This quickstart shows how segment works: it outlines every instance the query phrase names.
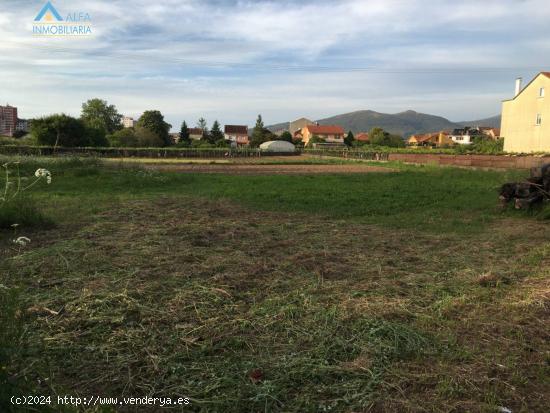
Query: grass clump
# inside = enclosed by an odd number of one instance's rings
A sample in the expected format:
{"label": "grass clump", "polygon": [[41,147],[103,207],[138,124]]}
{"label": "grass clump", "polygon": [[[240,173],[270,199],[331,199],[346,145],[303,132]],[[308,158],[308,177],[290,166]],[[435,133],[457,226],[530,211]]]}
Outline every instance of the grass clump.
{"label": "grass clump", "polygon": [[29,196],[23,196],[0,204],[0,229],[13,229],[14,227],[25,228],[49,227],[53,224],[52,220],[46,216],[38,206],[36,200]]}

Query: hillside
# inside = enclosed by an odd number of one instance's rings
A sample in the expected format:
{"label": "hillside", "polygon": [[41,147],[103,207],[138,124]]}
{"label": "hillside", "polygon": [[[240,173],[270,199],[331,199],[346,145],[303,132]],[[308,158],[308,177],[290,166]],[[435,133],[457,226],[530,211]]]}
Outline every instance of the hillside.
{"label": "hillside", "polygon": [[[474,126],[483,126],[500,127],[500,116],[469,122],[453,122],[443,117],[427,114],[419,113],[411,110],[395,114],[386,114],[377,112],[370,110],[362,110],[317,120],[318,124],[334,124],[341,125],[346,131],[351,129],[354,133],[371,130],[374,127],[380,127],[392,133],[401,135],[405,137],[415,134],[433,132],[443,130],[451,130],[465,125]],[[279,124],[268,126],[270,130],[275,131],[283,128],[288,127],[288,123],[279,123]]]}
{"label": "hillside", "polygon": [[502,116],[498,115],[493,117],[477,120],[471,121],[465,121],[457,122],[460,124],[464,126],[486,126],[496,128],[500,128],[501,124],[501,117]]}

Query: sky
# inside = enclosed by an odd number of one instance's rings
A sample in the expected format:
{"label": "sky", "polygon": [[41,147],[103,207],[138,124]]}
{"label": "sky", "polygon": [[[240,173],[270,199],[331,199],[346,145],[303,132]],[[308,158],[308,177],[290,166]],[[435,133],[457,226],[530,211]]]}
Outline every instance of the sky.
{"label": "sky", "polygon": [[513,96],[515,78],[521,75],[526,83],[540,71],[550,71],[550,10],[546,0],[422,1],[386,0],[303,1],[139,0],[51,0],[64,19],[71,12],[87,13],[91,19],[92,35],[85,38],[65,37],[37,37],[32,34],[33,20],[44,5],[44,0],[0,0],[0,104],[8,103],[18,107],[19,117],[30,118],[61,112],[78,116],[83,102],[95,96],[115,105],[122,114],[137,118],[145,110],[160,110],[176,130],[184,119],[192,127],[202,115],[211,124],[216,118],[223,124],[254,124],[257,115],[261,113],[267,125],[303,117],[314,119],[365,109],[388,113],[410,110],[442,116],[454,121],[481,119],[500,113],[501,101]]}

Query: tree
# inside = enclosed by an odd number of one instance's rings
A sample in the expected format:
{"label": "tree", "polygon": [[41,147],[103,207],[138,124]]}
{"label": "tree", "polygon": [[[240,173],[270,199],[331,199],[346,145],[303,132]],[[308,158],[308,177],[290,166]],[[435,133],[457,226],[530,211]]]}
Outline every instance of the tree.
{"label": "tree", "polygon": [[401,136],[392,134],[383,130],[382,128],[377,127],[372,129],[369,133],[369,140],[372,145],[386,146],[393,147],[404,147],[405,143]]}
{"label": "tree", "polygon": [[291,134],[289,131],[285,131],[279,136],[278,140],[286,141],[292,143],[293,143],[293,139]]}
{"label": "tree", "polygon": [[203,130],[207,130],[207,121],[203,118],[202,117],[198,120],[197,124],[197,128],[199,128]]}
{"label": "tree", "polygon": [[201,140],[203,140],[209,142],[209,133],[207,125],[207,121],[202,117],[198,120],[196,127],[202,129],[202,136]]}
{"label": "tree", "polygon": [[344,140],[344,143],[348,146],[352,147],[355,140],[353,132],[350,130]]}
{"label": "tree", "polygon": [[191,142],[189,129],[185,121],[183,121],[180,131],[179,136],[179,144],[189,145]]}
{"label": "tree", "polygon": [[38,145],[73,147],[80,146],[89,146],[91,143],[89,137],[94,128],[87,128],[83,121],[64,114],[55,114],[50,116],[34,119],[31,125],[31,135],[35,138]]}
{"label": "tree", "polygon": [[104,129],[100,128],[86,127],[86,131],[87,141],[86,146],[99,147],[109,147],[109,142],[106,137]]}
{"label": "tree", "polygon": [[219,122],[215,120],[210,131],[209,136],[209,142],[212,143],[216,143],[221,140],[221,141],[225,141],[225,137],[223,132],[221,130]]}
{"label": "tree", "polygon": [[[137,122],[137,127],[136,132],[137,134],[137,129],[146,129],[153,133],[159,138],[161,142],[158,146],[168,146],[172,144],[172,141],[170,137],[169,132],[171,125],[164,121],[164,117],[160,111],[154,110],[150,110],[144,112]],[[142,130],[141,135],[145,134]]]}
{"label": "tree", "polygon": [[104,130],[105,134],[111,134],[118,130],[122,129],[121,121],[123,117],[118,112],[114,105],[108,105],[107,101],[96,98],[93,98],[82,104],[81,118],[88,127],[100,130]]}
{"label": "tree", "polygon": [[256,123],[253,129],[252,136],[250,142],[250,147],[259,147],[263,143],[267,141],[266,136],[266,132],[267,130],[264,125],[261,114],[259,114],[257,118]]}

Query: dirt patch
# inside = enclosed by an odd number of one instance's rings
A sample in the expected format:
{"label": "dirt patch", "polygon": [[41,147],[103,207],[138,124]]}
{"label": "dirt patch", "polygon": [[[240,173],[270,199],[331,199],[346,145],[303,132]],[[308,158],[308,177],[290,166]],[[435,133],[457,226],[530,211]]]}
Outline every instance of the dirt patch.
{"label": "dirt patch", "polygon": [[270,175],[315,174],[354,173],[393,172],[394,170],[384,167],[357,164],[341,165],[273,165],[251,164],[179,164],[181,165],[174,164],[170,165],[146,165],[145,168],[161,171],[167,171],[189,173],[217,173],[235,175]]}

